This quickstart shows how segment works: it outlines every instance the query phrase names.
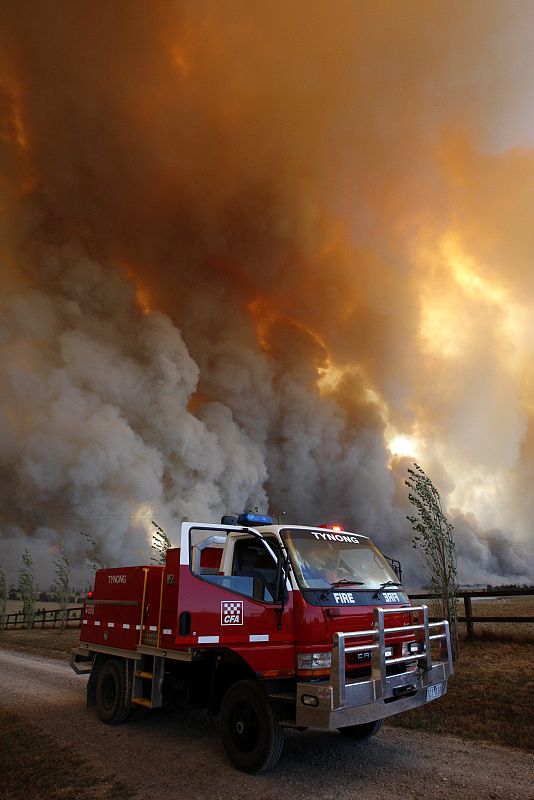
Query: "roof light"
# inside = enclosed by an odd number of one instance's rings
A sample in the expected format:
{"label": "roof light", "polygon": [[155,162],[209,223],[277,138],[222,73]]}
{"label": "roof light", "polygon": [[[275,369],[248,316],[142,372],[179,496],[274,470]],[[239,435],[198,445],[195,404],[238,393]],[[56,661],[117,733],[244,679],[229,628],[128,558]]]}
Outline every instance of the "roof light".
{"label": "roof light", "polygon": [[245,513],[238,516],[237,521],[237,525],[268,525],[272,524],[272,517],[264,515],[252,513]]}
{"label": "roof light", "polygon": [[332,530],[336,532],[342,532],[345,530],[343,526],[337,524],[333,524],[331,525],[320,525],[319,528]]}

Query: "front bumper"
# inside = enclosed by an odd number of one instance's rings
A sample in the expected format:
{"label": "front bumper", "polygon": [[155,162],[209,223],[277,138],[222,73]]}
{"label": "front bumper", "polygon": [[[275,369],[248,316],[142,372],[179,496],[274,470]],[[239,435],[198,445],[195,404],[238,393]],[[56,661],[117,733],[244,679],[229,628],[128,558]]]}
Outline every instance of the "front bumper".
{"label": "front bumper", "polygon": [[[330,730],[375,721],[425,704],[446,693],[448,679],[453,673],[449,628],[447,621],[429,623],[427,606],[409,608],[415,619],[415,623],[397,628],[384,628],[385,616],[389,613],[398,613],[399,609],[374,608],[374,627],[367,631],[334,634],[330,680],[314,683],[297,683],[296,725]],[[385,632],[414,633],[419,646],[417,655],[392,658],[385,658]],[[345,673],[345,654],[371,650],[372,654],[371,677],[347,681]],[[407,666],[407,672],[387,676],[387,666],[403,663]],[[348,640],[374,639],[373,644],[347,645]],[[437,648],[440,653],[432,655]]]}

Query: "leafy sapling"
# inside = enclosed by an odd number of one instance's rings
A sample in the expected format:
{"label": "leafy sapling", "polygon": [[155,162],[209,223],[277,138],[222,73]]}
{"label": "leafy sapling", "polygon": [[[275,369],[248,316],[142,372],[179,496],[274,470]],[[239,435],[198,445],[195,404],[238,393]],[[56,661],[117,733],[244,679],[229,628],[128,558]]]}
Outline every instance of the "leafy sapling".
{"label": "leafy sapling", "polygon": [[62,540],[58,541],[58,554],[54,560],[55,572],[55,580],[53,585],[53,589],[57,597],[60,609],[60,630],[63,631],[65,626],[70,585],[70,559]]}
{"label": "leafy sapling", "polygon": [[163,528],[159,526],[153,519],[151,522],[155,529],[152,539],[152,549],[156,552],[157,556],[153,556],[151,560],[158,564],[165,564],[167,551],[173,545]]}
{"label": "leafy sapling", "polygon": [[19,571],[19,580],[18,585],[22,595],[24,621],[28,630],[32,629],[35,613],[35,606],[34,602],[35,590],[35,586],[33,566],[33,561],[29,550],[25,549],[22,555],[22,561],[23,565]]}
{"label": "leafy sapling", "polygon": [[407,516],[415,534],[412,540],[413,547],[423,551],[429,569],[432,588],[439,595],[438,604],[439,612],[449,623],[453,657],[457,659],[459,655],[457,579],[457,566],[456,547],[453,536],[454,528],[445,515],[439,493],[428,476],[418,464],[414,463],[414,469],[408,468],[409,479],[404,482],[409,490],[408,497],[417,512],[412,516]]}

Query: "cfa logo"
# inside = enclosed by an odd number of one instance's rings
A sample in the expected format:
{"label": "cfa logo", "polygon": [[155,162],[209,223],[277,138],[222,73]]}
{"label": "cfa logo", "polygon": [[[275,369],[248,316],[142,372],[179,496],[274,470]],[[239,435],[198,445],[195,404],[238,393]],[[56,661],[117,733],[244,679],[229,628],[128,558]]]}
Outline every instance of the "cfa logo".
{"label": "cfa logo", "polygon": [[384,592],[383,595],[384,598],[387,603],[396,602],[400,602],[400,600],[398,594],[394,592]]}
{"label": "cfa logo", "polygon": [[221,625],[243,625],[243,601],[221,601]]}
{"label": "cfa logo", "polygon": [[126,583],[127,578],[128,577],[124,574],[120,575],[109,575],[108,578],[108,583],[113,583],[117,584],[121,583]]}

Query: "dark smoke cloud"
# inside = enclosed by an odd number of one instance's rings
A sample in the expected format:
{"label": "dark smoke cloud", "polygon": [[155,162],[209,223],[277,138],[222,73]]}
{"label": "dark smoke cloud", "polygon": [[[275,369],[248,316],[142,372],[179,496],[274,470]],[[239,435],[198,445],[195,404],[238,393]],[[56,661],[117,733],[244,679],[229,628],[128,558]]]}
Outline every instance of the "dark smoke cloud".
{"label": "dark smoke cloud", "polygon": [[450,503],[452,513],[473,521],[463,527],[461,579],[516,576],[522,546],[531,552],[527,507],[516,509],[534,462],[529,437],[533,385],[529,357],[532,156],[528,151],[498,152],[499,120],[515,86],[517,38],[532,10],[528,4],[390,3],[159,3],[117,1],[108,5],[65,2],[5,5],[2,10],[0,74],[0,207],[2,284],[0,335],[0,531],[5,559],[11,566],[25,541],[47,551],[61,535],[80,558],[80,528],[101,539],[111,560],[145,560],[153,517],[175,538],[182,518],[210,519],[251,506],[270,507],[296,522],[340,521],[374,535],[390,555],[405,554],[407,574],[415,578],[403,490],[405,461],[391,458],[396,433],[409,435],[415,451]]}

